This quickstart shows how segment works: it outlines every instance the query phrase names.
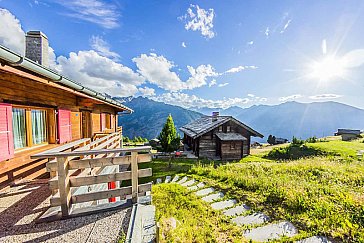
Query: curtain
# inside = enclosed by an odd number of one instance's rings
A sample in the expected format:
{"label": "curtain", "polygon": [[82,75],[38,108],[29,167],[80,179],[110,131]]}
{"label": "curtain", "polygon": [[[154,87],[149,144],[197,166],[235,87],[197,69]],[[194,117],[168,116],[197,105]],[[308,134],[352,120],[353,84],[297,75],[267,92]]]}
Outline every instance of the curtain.
{"label": "curtain", "polygon": [[13,132],[14,144],[14,149],[16,149],[26,147],[26,130],[25,113],[25,109],[13,108],[12,111]]}
{"label": "curtain", "polygon": [[33,144],[39,144],[43,143],[47,141],[46,126],[46,111],[42,110],[33,110],[31,111],[32,131],[32,138]]}

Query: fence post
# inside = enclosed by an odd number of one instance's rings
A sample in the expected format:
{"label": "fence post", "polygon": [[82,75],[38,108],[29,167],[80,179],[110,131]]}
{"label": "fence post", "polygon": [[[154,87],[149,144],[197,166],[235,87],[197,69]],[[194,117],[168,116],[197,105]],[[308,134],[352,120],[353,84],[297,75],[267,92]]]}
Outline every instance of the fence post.
{"label": "fence post", "polygon": [[132,201],[133,203],[137,203],[138,199],[138,157],[138,152],[131,152],[131,164],[132,182]]}
{"label": "fence post", "polygon": [[69,164],[68,157],[59,157],[58,159],[57,157],[58,171],[58,180],[59,192],[61,204],[62,217],[66,217],[69,215],[70,211],[70,201],[71,197],[70,190],[70,185],[68,173],[69,173],[68,168]]}

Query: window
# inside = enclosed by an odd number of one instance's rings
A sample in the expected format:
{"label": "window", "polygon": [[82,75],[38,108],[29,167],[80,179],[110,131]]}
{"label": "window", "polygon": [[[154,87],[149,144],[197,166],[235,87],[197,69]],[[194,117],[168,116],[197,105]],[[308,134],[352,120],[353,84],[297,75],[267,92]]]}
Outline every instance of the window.
{"label": "window", "polygon": [[223,127],[221,126],[219,126],[218,131],[221,132],[223,131]]}
{"label": "window", "polygon": [[26,127],[26,111],[25,109],[17,108],[13,108],[12,111],[12,115],[13,133],[14,149],[16,149],[23,148],[27,146]]}
{"label": "window", "polygon": [[231,132],[231,126],[227,126],[227,132]]}
{"label": "window", "polygon": [[235,142],[231,142],[230,145],[230,149],[235,149],[236,145]]}
{"label": "window", "polygon": [[31,114],[32,134],[32,142],[34,145],[37,144],[41,144],[47,142],[46,123],[46,111],[44,110],[31,110]]}
{"label": "window", "polygon": [[12,110],[12,117],[14,149],[19,149],[48,142],[47,134],[47,130],[46,115],[47,114],[46,110],[39,109],[35,109],[20,107],[14,107]]}

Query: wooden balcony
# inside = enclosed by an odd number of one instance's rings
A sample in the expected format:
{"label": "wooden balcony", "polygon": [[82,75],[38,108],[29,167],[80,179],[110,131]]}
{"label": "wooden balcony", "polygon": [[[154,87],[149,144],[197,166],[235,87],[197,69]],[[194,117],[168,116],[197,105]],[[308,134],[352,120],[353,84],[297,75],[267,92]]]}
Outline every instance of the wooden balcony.
{"label": "wooden balcony", "polygon": [[[33,159],[49,159],[47,165],[47,169],[50,173],[51,177],[49,181],[49,186],[52,191],[52,196],[50,199],[51,208],[42,215],[41,220],[51,220],[76,216],[122,207],[126,207],[138,202],[140,196],[144,200],[150,195],[152,183],[138,185],[138,178],[152,176],[152,168],[144,169],[138,169],[138,163],[150,162],[152,158],[150,153],[151,147],[147,146],[142,147],[125,149],[121,148],[121,130],[101,137],[92,142],[90,139],[83,139],[66,144],[32,156]],[[131,186],[120,187],[122,181],[129,181]],[[108,188],[109,183],[116,183],[115,188]]]}

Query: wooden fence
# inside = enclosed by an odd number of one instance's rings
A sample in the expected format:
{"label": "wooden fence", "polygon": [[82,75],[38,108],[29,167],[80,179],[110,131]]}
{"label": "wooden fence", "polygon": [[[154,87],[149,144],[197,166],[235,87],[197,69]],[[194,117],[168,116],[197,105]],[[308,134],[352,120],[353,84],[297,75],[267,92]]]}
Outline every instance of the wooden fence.
{"label": "wooden fence", "polygon": [[[138,201],[138,196],[142,196],[151,191],[151,183],[138,185],[138,178],[152,176],[152,168],[144,169],[138,169],[138,163],[149,162],[152,160],[150,153],[151,148],[149,146],[125,149],[120,148],[121,135],[121,131],[100,138],[92,142],[88,140],[81,140],[73,142],[68,145],[59,146],[58,150],[54,149],[32,156],[32,158],[49,158],[50,160],[46,166],[51,173],[51,178],[48,184],[54,193],[50,200],[51,207],[61,207],[61,217],[69,217],[72,213],[72,206],[82,203],[90,202],[91,204],[98,200],[108,199],[118,197],[125,199],[129,196],[134,204]],[[127,180],[131,180],[131,186],[121,187],[112,189],[80,190],[80,188],[89,188],[96,185]],[[119,165],[129,165],[131,170],[119,172]],[[65,151],[65,149],[72,145],[71,151]],[[111,170],[106,169],[111,168]]]}

